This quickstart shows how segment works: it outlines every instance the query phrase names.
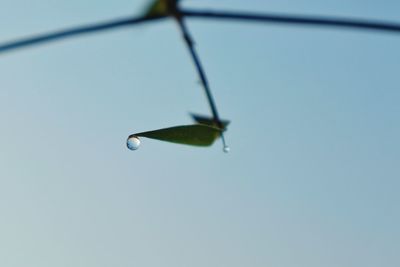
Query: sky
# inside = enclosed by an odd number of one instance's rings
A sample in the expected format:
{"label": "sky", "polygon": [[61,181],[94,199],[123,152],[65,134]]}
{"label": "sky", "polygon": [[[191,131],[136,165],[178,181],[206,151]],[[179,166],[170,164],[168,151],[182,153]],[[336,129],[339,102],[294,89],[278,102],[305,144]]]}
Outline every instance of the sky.
{"label": "sky", "polygon": [[[126,149],[125,140],[132,133],[191,123],[189,112],[209,114],[209,109],[191,60],[175,24],[170,20],[62,41],[0,55],[0,119],[1,123],[0,156],[0,267],[104,267],[108,266],[175,267],[237,267],[241,266],[264,267],[352,267],[399,266],[400,232],[400,181],[400,108],[399,101],[400,35],[374,32],[211,21],[191,19],[188,25],[194,37],[222,118],[232,120],[225,137],[232,151],[223,154],[220,140],[210,148],[199,148],[143,139],[139,151]],[[4,41],[71,26],[140,14],[149,1],[120,0],[116,1],[3,0],[0,12],[0,40]],[[292,1],[230,0],[212,1],[188,0],[182,3],[187,8],[218,8],[264,12],[345,16],[400,21],[399,1],[355,0],[321,1],[305,0]]]}

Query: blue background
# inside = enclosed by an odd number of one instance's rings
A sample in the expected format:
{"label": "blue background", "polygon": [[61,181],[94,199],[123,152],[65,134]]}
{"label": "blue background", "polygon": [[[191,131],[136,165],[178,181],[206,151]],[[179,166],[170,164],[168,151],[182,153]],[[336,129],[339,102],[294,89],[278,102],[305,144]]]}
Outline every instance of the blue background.
{"label": "blue background", "polygon": [[[143,139],[141,148],[133,153],[125,147],[126,137],[131,133],[190,123],[188,112],[210,113],[191,61],[175,24],[171,20],[96,35],[92,35],[3,54],[0,58],[0,120],[1,124],[0,155],[0,266],[9,267],[83,266],[200,267],[272,266],[277,267],[353,267],[400,266],[400,212],[399,208],[400,146],[399,100],[400,35],[330,29],[194,20],[188,22],[207,72],[222,117],[233,121],[226,135],[232,153],[224,154],[220,142],[209,148],[196,148]],[[147,6],[147,1],[3,0],[0,12],[0,40],[7,40],[60,28],[137,14]],[[286,1],[236,0],[206,1],[183,1],[185,7],[203,7],[303,14],[335,15],[400,21],[399,1],[355,0],[320,1],[310,0]]]}

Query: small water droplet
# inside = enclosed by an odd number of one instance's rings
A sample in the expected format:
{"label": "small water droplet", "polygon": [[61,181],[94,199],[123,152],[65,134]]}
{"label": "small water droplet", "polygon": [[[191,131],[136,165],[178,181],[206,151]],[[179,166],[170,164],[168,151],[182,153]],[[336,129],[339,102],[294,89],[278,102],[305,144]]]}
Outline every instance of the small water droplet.
{"label": "small water droplet", "polygon": [[127,145],[128,149],[133,150],[137,150],[139,147],[141,143],[141,142],[139,138],[140,137],[134,136],[130,136],[132,137],[129,137],[127,141]]}
{"label": "small water droplet", "polygon": [[230,147],[226,145],[223,147],[223,151],[226,153],[228,153],[230,151]]}

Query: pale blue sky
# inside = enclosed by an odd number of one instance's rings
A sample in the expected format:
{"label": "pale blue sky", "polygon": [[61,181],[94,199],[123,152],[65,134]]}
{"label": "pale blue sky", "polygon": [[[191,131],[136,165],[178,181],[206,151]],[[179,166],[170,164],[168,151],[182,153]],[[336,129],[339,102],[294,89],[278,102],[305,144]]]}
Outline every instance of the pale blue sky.
{"label": "pale blue sky", "polygon": [[[188,112],[209,113],[208,107],[190,59],[174,23],[169,21],[69,40],[0,55],[0,116],[2,137],[0,143],[0,267],[107,267],[111,266],[172,267],[300,267],[396,267],[400,265],[400,208],[400,142],[399,101],[400,35],[375,33],[192,20],[189,25],[198,45],[222,117],[233,121],[226,135],[232,153],[224,154],[220,142],[209,148],[195,148],[143,139],[140,150],[132,152],[125,148],[125,139],[130,133],[189,123]],[[0,2],[0,41],[75,25],[139,13],[148,1],[13,0]],[[188,1],[183,2],[188,7],[213,7],[304,14],[339,15],[400,21],[400,3],[396,1],[314,1],[268,1],[254,0]]]}

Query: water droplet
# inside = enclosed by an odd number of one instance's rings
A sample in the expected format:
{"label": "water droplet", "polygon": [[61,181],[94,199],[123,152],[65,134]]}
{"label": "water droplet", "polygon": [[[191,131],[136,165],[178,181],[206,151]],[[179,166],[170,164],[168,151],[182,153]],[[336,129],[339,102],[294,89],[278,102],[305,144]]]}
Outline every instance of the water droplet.
{"label": "water droplet", "polygon": [[230,151],[230,147],[226,145],[223,147],[223,151],[226,153],[228,153]]}
{"label": "water droplet", "polygon": [[130,136],[132,137],[129,137],[127,141],[127,145],[128,149],[133,150],[137,150],[139,147],[141,143],[141,142],[139,138],[140,137],[134,136]]}

